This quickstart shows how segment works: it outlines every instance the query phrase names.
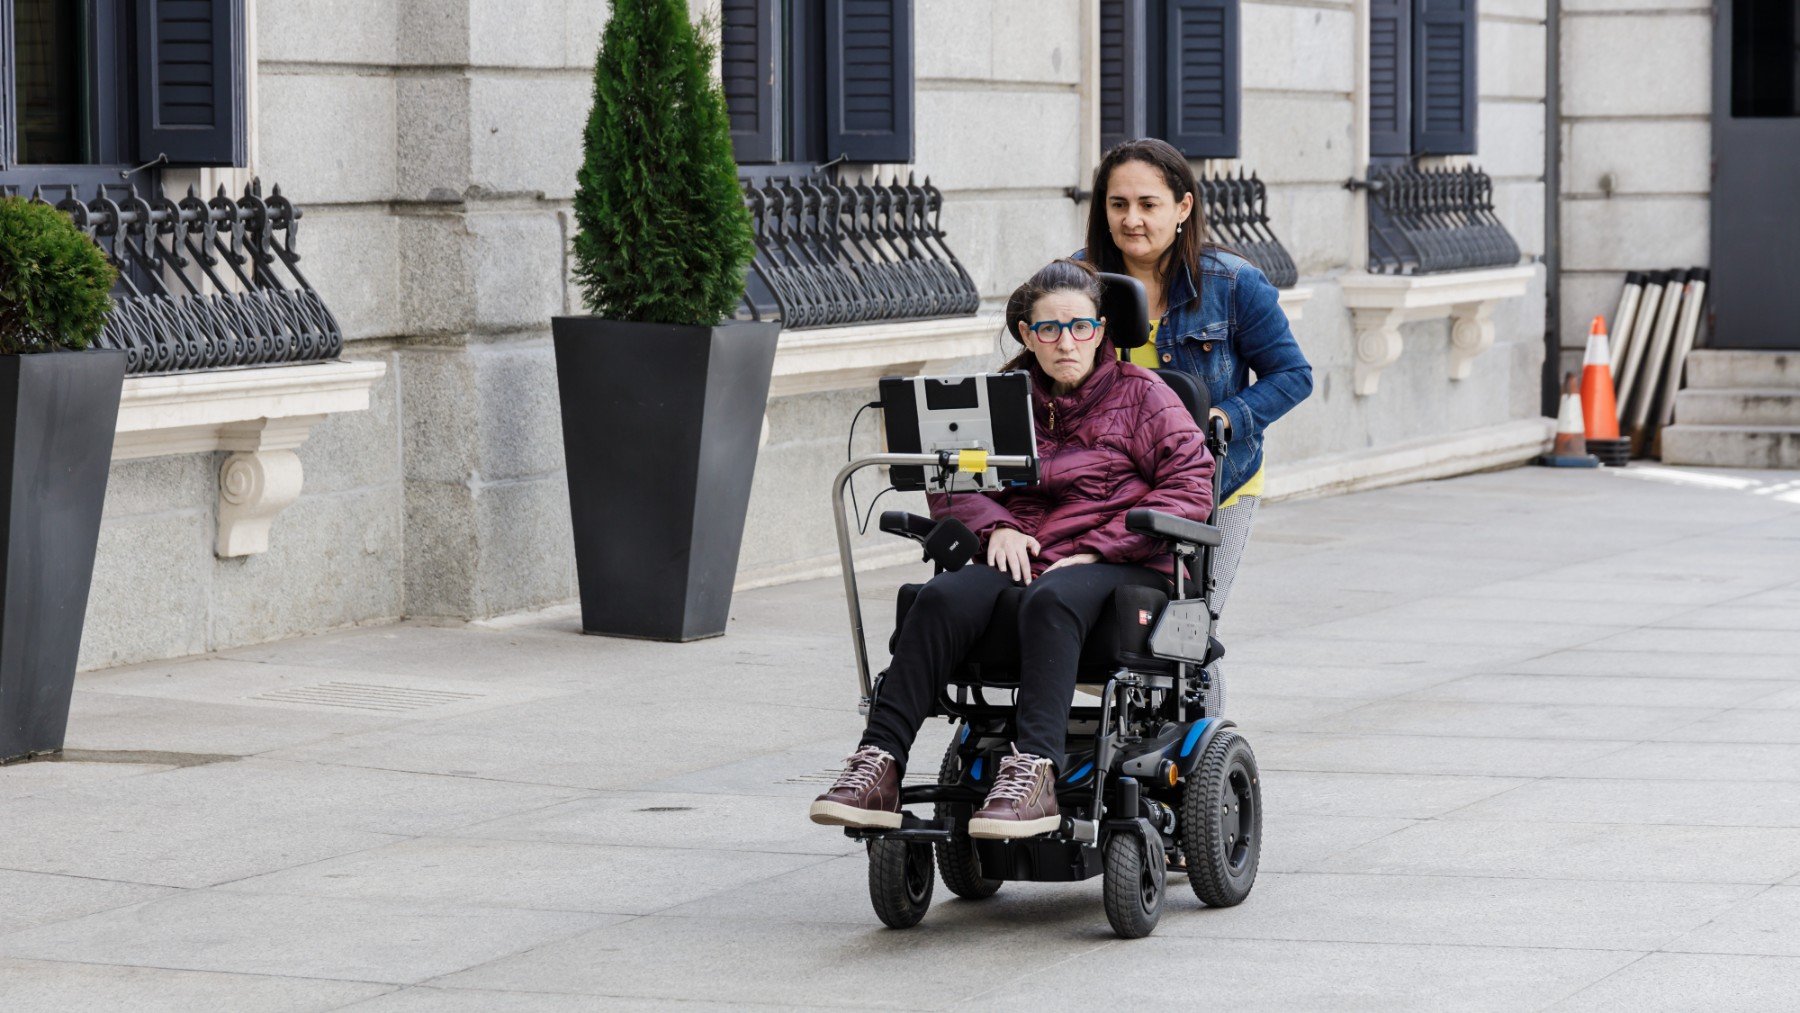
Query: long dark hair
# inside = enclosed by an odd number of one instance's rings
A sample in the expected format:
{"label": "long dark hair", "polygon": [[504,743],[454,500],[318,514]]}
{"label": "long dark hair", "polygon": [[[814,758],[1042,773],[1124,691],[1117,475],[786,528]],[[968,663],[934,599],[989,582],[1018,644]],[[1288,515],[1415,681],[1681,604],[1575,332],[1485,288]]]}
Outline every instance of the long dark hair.
{"label": "long dark hair", "polygon": [[[1089,297],[1098,309],[1104,291],[1094,266],[1086,262],[1064,257],[1047,264],[1013,292],[1006,303],[1005,314],[1007,334],[1024,346],[1018,325],[1031,322],[1031,315],[1037,302],[1048,294],[1066,291],[1077,292]],[[1002,368],[1009,370],[1028,368],[1035,360],[1035,356],[1027,346]],[[1096,351],[1096,357],[1107,353],[1104,348]]]}
{"label": "long dark hair", "polygon": [[1197,288],[1201,277],[1201,258],[1208,244],[1208,230],[1200,203],[1200,194],[1196,179],[1187,158],[1166,142],[1155,138],[1142,138],[1121,143],[1106,153],[1095,172],[1087,227],[1086,256],[1101,272],[1124,273],[1126,269],[1123,255],[1112,238],[1107,211],[1108,187],[1113,170],[1126,162],[1141,162],[1159,171],[1177,203],[1186,195],[1193,195],[1193,211],[1164,257],[1160,269],[1165,291],[1169,290],[1181,268],[1186,268]]}

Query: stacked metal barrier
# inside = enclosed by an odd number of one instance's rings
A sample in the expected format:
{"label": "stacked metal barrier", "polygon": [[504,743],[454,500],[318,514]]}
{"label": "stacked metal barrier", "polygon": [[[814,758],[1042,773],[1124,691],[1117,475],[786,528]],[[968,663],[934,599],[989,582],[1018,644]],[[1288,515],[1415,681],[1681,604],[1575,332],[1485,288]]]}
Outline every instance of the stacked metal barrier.
{"label": "stacked metal barrier", "polygon": [[1201,209],[1212,239],[1244,256],[1259,268],[1277,288],[1289,288],[1298,282],[1297,266],[1270,227],[1267,211],[1267,190],[1265,184],[1253,173],[1246,175],[1241,168],[1237,175],[1204,175],[1198,180]]}
{"label": "stacked metal barrier", "polygon": [[1370,172],[1369,233],[1370,272],[1390,274],[1423,274],[1519,263],[1520,252],[1516,242],[1494,213],[1491,177],[1475,167],[1430,169],[1401,165],[1372,168]]}
{"label": "stacked metal barrier", "polygon": [[838,181],[820,173],[743,182],[744,198],[752,216],[756,245],[746,298],[751,317],[780,320],[788,330],[875,321],[920,319],[973,314],[980,305],[975,284],[948,247],[939,222],[943,195],[929,180],[881,183]]}
{"label": "stacked metal barrier", "polygon": [[[274,186],[266,198],[255,181],[234,201],[223,188],[208,201],[191,189],[179,202],[162,195],[140,197],[133,186],[104,186],[88,201],[67,187],[67,196],[53,204],[96,240],[120,272],[112,311],[96,346],[126,351],[130,375],[274,365],[336,359],[344,340],[336,319],[299,270],[295,241],[301,211]],[[52,204],[41,188],[31,194],[33,201]]]}

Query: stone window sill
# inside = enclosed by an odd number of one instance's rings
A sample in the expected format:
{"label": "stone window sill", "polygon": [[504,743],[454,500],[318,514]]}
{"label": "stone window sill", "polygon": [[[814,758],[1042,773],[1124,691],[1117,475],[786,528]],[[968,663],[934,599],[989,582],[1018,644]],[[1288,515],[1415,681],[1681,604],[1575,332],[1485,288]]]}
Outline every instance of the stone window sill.
{"label": "stone window sill", "polygon": [[[1001,319],[993,313],[962,317],[917,321],[868,323],[838,327],[783,331],[780,337],[769,396],[774,397],[857,388],[873,388],[882,376],[927,374],[965,357],[999,356],[1010,351],[1000,345]],[[1313,292],[1309,286],[1280,290],[1280,303],[1290,322],[1298,321]]]}
{"label": "stone window sill", "polygon": [[266,552],[272,518],[299,496],[303,471],[294,450],[304,442],[314,425],[334,413],[368,409],[371,388],[386,372],[385,362],[339,360],[325,363],[126,378],[122,392],[113,455],[115,461],[222,450],[230,453],[221,466],[216,554],[225,558]]}
{"label": "stone window sill", "polygon": [[915,375],[941,369],[954,360],[975,356],[997,355],[998,337],[1004,325],[996,315],[973,315],[964,317],[904,322],[879,322],[828,328],[785,330],[780,335],[769,396],[774,397],[857,388],[874,388],[880,377],[887,375]]}
{"label": "stone window sill", "polygon": [[1355,393],[1364,396],[1376,393],[1380,372],[1399,359],[1404,347],[1399,328],[1407,322],[1452,318],[1450,378],[1457,381],[1468,377],[1473,359],[1493,345],[1495,332],[1491,316],[1500,300],[1524,296],[1538,269],[1533,264],[1411,276],[1352,273],[1339,278],[1344,305],[1351,311],[1356,334]]}

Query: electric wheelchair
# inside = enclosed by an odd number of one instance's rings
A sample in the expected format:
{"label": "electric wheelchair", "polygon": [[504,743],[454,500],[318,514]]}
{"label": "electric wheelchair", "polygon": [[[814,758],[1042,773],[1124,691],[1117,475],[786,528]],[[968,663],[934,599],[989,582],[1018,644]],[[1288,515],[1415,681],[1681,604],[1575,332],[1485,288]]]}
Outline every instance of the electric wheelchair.
{"label": "electric wheelchair", "polygon": [[[902,823],[897,829],[846,829],[847,836],[867,843],[871,901],[878,917],[891,928],[909,928],[923,919],[933,895],[935,872],[955,895],[972,900],[991,897],[1008,881],[1077,881],[1103,875],[1104,910],[1117,935],[1135,939],[1152,933],[1163,908],[1169,854],[1182,856],[1194,894],[1209,907],[1235,906],[1247,897],[1257,877],[1263,802],[1256,758],[1247,741],[1220,714],[1208,713],[1208,665],[1223,655],[1211,603],[1213,554],[1221,542],[1218,528],[1156,511],[1134,508],[1126,517],[1131,530],[1163,540],[1177,559],[1173,595],[1138,586],[1119,589],[1083,648],[1077,687],[1098,700],[1071,710],[1064,767],[1055,781],[1062,826],[1050,835],[1012,840],[973,839],[966,831],[1015,735],[1012,694],[1019,682],[1018,608],[1024,589],[1015,587],[1002,595],[988,629],[938,694],[932,712],[957,726],[934,783],[901,786]],[[875,455],[850,462],[839,474],[832,495],[864,712],[880,685],[871,680],[842,489],[859,468],[883,464],[970,469],[956,452]],[[959,567],[975,551],[974,538],[963,525],[892,511],[882,514],[881,530],[919,541],[938,572]],[[1129,277],[1103,274],[1106,329],[1122,355],[1147,340],[1149,316],[1143,288]],[[1227,437],[1223,422],[1209,426],[1206,390],[1188,373],[1158,371],[1202,426],[1215,459],[1215,504]],[[913,584],[898,592],[895,637],[922,585]],[[1036,464],[1016,457],[988,461],[1002,465]],[[930,805],[929,817],[910,811]]]}

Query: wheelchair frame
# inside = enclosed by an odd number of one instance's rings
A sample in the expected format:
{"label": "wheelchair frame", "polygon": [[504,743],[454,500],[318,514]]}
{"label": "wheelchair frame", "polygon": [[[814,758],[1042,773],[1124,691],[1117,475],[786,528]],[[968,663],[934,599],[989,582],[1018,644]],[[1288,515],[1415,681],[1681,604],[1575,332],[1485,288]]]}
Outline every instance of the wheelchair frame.
{"label": "wheelchair frame", "polygon": [[[1070,739],[1081,741],[1092,723],[1093,752],[1072,752],[1055,785],[1063,824],[1052,834],[1011,840],[977,840],[967,836],[968,814],[986,798],[981,776],[984,758],[1008,742],[1015,706],[989,702],[982,691],[995,686],[955,675],[941,688],[932,715],[962,722],[963,732],[951,745],[937,784],[901,786],[902,825],[896,829],[845,829],[846,836],[869,843],[871,897],[882,920],[896,929],[918,923],[930,901],[932,849],[952,890],[966,897],[988,896],[1006,880],[1067,881],[1107,875],[1106,915],[1119,935],[1131,938],[1150,934],[1160,914],[1164,891],[1164,852],[1193,833],[1182,824],[1218,820],[1210,811],[1220,804],[1228,815],[1227,874],[1234,854],[1249,873],[1240,888],[1225,880],[1202,887],[1190,861],[1190,880],[1201,899],[1216,907],[1239,903],[1253,884],[1260,842],[1261,800],[1254,756],[1233,732],[1222,743],[1248,756],[1228,775],[1222,803],[1210,799],[1200,808],[1186,801],[1204,758],[1214,757],[1214,742],[1235,723],[1205,712],[1206,667],[1217,655],[1209,651],[1204,662],[1150,653],[1159,671],[1138,671],[1123,663],[1107,677],[1096,706],[1070,708]],[[1129,529],[1165,540],[1177,560],[1170,603],[1199,600],[1206,608],[1205,642],[1217,650],[1212,561],[1222,536],[1217,528],[1144,508],[1127,514]],[[879,685],[871,674],[843,489],[865,467],[920,465],[947,473],[964,463],[949,452],[871,455],[851,461],[839,471],[831,492],[861,697],[858,711],[866,714]],[[1225,459],[1224,425],[1213,419],[1206,439],[1218,462]],[[1031,467],[1033,458],[989,456],[983,467]],[[934,804],[933,819],[913,817],[906,805]],[[1137,842],[1135,866],[1114,843],[1114,839]],[[903,525],[890,527],[884,514],[884,530],[907,535]],[[1135,878],[1136,882],[1115,888],[1114,880]],[[1191,578],[1189,563],[1197,563],[1198,579]]]}

